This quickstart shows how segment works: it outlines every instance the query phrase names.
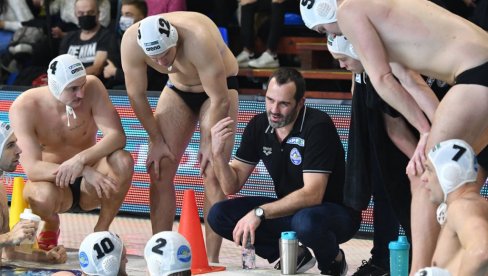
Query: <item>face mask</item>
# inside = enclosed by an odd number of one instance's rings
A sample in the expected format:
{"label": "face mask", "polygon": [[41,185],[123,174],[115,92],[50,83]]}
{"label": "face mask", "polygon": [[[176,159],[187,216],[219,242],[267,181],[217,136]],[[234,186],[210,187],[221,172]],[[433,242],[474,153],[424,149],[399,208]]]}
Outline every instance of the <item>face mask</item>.
{"label": "face mask", "polygon": [[119,24],[121,31],[126,31],[134,22],[134,18],[126,16],[121,16],[119,22]]}
{"label": "face mask", "polygon": [[82,16],[78,17],[79,25],[82,30],[91,30],[95,28],[97,24],[97,20],[95,15],[84,15],[86,16]]}

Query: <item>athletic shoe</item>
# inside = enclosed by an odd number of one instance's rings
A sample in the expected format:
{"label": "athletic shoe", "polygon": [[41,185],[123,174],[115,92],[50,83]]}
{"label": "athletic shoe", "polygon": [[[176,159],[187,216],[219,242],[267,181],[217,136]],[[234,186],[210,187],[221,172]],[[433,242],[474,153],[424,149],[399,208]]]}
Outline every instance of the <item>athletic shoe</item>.
{"label": "athletic shoe", "polygon": [[248,62],[249,67],[258,68],[276,68],[280,67],[278,59],[276,56],[272,56],[268,51],[265,51],[260,57],[250,61]]}
{"label": "athletic shoe", "polygon": [[[297,273],[299,274],[304,273],[308,270],[314,267],[316,260],[312,255],[308,249],[302,245],[299,246],[299,251],[302,251],[298,254],[297,259]],[[281,270],[281,262],[279,259],[274,268],[277,270]]]}
{"label": "athletic shoe", "polygon": [[340,249],[340,253],[341,252],[343,257],[341,261],[337,262],[338,261],[333,261],[330,265],[328,270],[324,271],[323,271],[320,273],[324,275],[339,276],[346,276],[348,270],[348,266],[347,264],[345,255],[342,249]]}
{"label": "athletic shoe", "polygon": [[239,67],[248,67],[249,65],[250,60],[254,58],[254,54],[252,54],[248,52],[243,50],[239,55],[237,55],[236,59],[238,63]]}
{"label": "athletic shoe", "polygon": [[390,274],[388,270],[381,267],[373,264],[371,257],[368,261],[364,260],[362,260],[362,264],[353,275],[354,276],[389,276]]}

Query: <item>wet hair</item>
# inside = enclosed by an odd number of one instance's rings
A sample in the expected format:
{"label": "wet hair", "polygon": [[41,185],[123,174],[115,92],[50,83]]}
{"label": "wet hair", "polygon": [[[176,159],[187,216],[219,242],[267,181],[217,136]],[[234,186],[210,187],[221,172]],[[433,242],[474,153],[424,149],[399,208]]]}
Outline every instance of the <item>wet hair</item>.
{"label": "wet hair", "polygon": [[130,5],[134,6],[139,10],[140,10],[144,17],[147,17],[148,13],[148,9],[147,4],[145,0],[122,0],[121,5]]}
{"label": "wet hair", "polygon": [[293,68],[280,68],[274,72],[270,77],[268,81],[268,86],[270,81],[274,78],[279,85],[282,85],[291,82],[295,83],[296,89],[294,98],[297,102],[301,100],[304,96],[306,87],[305,85],[305,81],[303,77],[299,71]]}

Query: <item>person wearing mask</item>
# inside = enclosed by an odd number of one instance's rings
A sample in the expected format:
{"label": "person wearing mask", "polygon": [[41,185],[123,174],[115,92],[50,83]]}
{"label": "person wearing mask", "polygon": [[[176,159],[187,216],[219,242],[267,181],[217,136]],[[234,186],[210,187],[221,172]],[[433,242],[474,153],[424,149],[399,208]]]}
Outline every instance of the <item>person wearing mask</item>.
{"label": "person wearing mask", "polygon": [[69,54],[75,56],[82,62],[86,69],[87,74],[101,77],[103,72],[103,68],[107,60],[108,52],[112,38],[109,30],[101,26],[99,20],[99,2],[96,0],[76,0],[75,5],[75,13],[78,18],[80,29],[69,33],[64,37],[61,43],[59,54]]}

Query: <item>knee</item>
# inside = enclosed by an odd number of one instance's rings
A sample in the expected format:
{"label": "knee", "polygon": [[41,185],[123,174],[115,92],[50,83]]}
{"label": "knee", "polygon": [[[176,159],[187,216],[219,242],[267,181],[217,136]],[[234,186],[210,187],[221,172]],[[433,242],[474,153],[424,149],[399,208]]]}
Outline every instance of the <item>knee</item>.
{"label": "knee", "polygon": [[51,203],[54,203],[56,197],[53,197],[56,193],[52,183],[36,182],[37,183],[29,182],[25,187],[23,191],[23,195],[24,199],[28,202],[31,208],[37,212],[46,208],[52,205]]}
{"label": "knee", "polygon": [[296,232],[297,234],[297,238],[301,241],[307,240],[312,237],[316,237],[315,233],[318,229],[317,230],[318,225],[314,225],[313,220],[310,216],[300,215],[299,214],[294,216],[292,220],[291,225],[292,230]]}
{"label": "knee", "polygon": [[207,222],[212,228],[215,231],[216,226],[218,225],[219,221],[222,221],[221,217],[222,219],[221,204],[219,203],[215,203],[210,209],[207,216]]}
{"label": "knee", "polygon": [[124,150],[118,150],[111,154],[108,159],[108,163],[109,163],[112,169],[117,176],[131,177],[133,175],[134,167],[134,162],[131,154],[128,152]]}

